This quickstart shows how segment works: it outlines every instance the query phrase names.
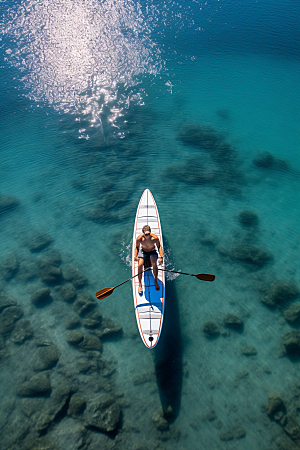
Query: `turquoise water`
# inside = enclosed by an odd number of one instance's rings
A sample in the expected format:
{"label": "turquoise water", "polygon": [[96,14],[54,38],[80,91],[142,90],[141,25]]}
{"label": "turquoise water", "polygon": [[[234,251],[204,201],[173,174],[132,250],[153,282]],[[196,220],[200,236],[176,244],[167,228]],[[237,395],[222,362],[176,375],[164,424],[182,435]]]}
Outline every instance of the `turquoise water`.
{"label": "turquoise water", "polygon": [[[168,2],[56,1],[1,2],[2,24],[1,100],[0,259],[1,444],[3,449],[191,449],[243,449],[299,448],[299,437],[287,424],[299,424],[299,323],[287,320],[286,310],[299,303],[299,201],[300,183],[299,88],[300,60],[298,36],[300,9],[296,2],[234,2],[214,1],[179,4]],[[120,287],[109,297],[93,305],[97,289],[116,285],[131,276],[130,262],[134,216],[140,196],[146,187],[152,191],[159,209],[164,236],[167,268],[190,273],[215,273],[215,283],[207,283],[188,276],[168,276],[165,321],[161,339],[155,351],[147,350],[138,336],[130,282]],[[285,406],[268,415],[266,407],[271,392],[281,397]],[[95,423],[91,411],[95,401],[101,414],[111,414],[111,424]],[[235,328],[223,322],[228,312],[236,315],[244,324]],[[209,338],[203,330],[204,323],[212,320],[220,331]],[[286,334],[294,330],[294,351],[288,346]],[[71,334],[66,322],[73,317],[76,333]],[[78,396],[83,399],[81,409],[71,408]],[[44,288],[44,300],[37,304],[37,291]],[[247,345],[255,348],[247,356]],[[72,296],[65,296],[66,284]]]}

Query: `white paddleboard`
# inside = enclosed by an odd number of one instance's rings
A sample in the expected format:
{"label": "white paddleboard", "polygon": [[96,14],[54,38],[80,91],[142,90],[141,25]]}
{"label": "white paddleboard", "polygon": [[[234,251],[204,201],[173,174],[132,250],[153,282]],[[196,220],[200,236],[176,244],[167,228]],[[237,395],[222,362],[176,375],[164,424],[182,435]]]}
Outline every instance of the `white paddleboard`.
{"label": "white paddleboard", "polygon": [[[143,273],[142,284],[143,290],[142,295],[138,293],[139,282],[137,276],[132,281],[133,297],[137,323],[141,338],[147,348],[154,348],[157,344],[159,340],[163,324],[165,300],[165,271],[158,270],[158,283],[160,287],[159,292],[155,288],[152,268]],[[162,231],[157,207],[153,196],[148,188],[143,193],[138,206],[134,226],[132,252],[132,277],[138,274],[138,262],[134,261],[136,242],[137,237],[142,234],[142,229],[144,225],[149,225],[151,229],[151,233],[156,235],[159,239],[163,249]],[[158,269],[163,268],[165,265],[158,265]]]}

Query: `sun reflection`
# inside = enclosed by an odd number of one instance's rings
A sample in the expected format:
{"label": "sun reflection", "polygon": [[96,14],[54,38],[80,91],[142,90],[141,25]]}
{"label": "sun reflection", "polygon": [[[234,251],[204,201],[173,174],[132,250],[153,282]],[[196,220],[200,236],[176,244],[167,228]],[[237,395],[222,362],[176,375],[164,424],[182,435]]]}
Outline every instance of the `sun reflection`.
{"label": "sun reflection", "polygon": [[121,116],[124,108],[128,108],[131,102],[142,102],[142,93],[138,77],[143,74],[158,74],[162,66],[159,50],[150,37],[150,29],[142,13],[140,5],[130,0],[108,0],[101,2],[97,0],[25,0],[18,6],[11,8],[8,12],[2,33],[5,37],[6,53],[6,60],[22,72],[22,80],[28,92],[28,96],[38,102],[45,101],[51,104],[57,110],[87,115],[91,126],[100,126],[105,107],[108,122],[115,123],[116,119]]}

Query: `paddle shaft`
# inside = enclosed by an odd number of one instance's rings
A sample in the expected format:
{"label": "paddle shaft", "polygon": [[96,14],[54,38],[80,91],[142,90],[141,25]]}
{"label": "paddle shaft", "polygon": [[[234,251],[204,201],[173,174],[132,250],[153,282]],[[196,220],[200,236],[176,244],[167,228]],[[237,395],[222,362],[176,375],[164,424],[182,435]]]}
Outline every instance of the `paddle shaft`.
{"label": "paddle shaft", "polygon": [[146,269],[141,272],[140,272],[124,281],[121,283],[113,287],[113,289],[115,289],[120,286],[134,278],[142,273],[143,273],[149,270],[151,268],[148,268]]}
{"label": "paddle shaft", "polygon": [[140,272],[126,280],[119,284],[113,287],[110,287],[104,288],[96,292],[96,296],[99,300],[105,298],[113,293],[114,289],[115,289],[120,286],[134,278],[139,275],[150,269],[151,268],[148,268]]}
{"label": "paddle shaft", "polygon": [[157,269],[160,270],[170,272],[181,274],[193,276],[196,276],[193,274],[186,273],[179,271],[171,270],[159,268]]}
{"label": "paddle shaft", "polygon": [[[197,276],[201,275],[206,276],[204,275],[209,275],[210,277],[214,277],[213,275],[207,274],[194,274],[186,273],[178,271],[165,269],[159,268],[157,269],[159,270],[175,273],[186,275],[193,276],[197,278],[200,278]],[[205,280],[208,281],[213,281],[213,279],[211,280]]]}

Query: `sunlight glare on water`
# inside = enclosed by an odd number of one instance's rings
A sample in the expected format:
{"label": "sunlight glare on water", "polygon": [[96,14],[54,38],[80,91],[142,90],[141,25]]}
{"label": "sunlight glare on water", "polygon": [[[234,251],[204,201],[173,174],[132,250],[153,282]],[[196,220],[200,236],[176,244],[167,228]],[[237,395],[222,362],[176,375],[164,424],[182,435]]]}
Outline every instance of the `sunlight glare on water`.
{"label": "sunlight glare on water", "polygon": [[[0,100],[1,118],[0,151],[0,407],[1,450],[39,448],[73,450],[115,449],[208,450],[283,450],[300,448],[300,301],[299,230],[300,154],[299,149],[300,3],[291,1],[169,0],[0,0],[0,68]],[[165,311],[161,338],[154,350],[147,350],[140,337],[130,279],[135,216],[142,192],[148,187],[154,196],[161,220],[166,277]],[[187,275],[199,273],[215,274],[213,284]],[[94,293],[111,285],[110,296],[98,301]]]}
{"label": "sunlight glare on water", "polygon": [[7,61],[22,72],[21,80],[27,89],[29,97],[37,102],[46,101],[59,111],[88,115],[91,125],[101,126],[101,115],[105,106],[109,107],[108,120],[113,123],[118,116],[122,115],[123,108],[128,108],[132,102],[138,103],[142,102],[142,90],[139,86],[138,76],[147,73],[156,75],[161,69],[160,51],[151,39],[150,32],[139,4],[129,0],[120,1],[108,0],[100,3],[94,0],[73,0],[39,1],[25,0],[20,5],[9,10],[4,32],[11,40],[7,43],[6,54]]}

